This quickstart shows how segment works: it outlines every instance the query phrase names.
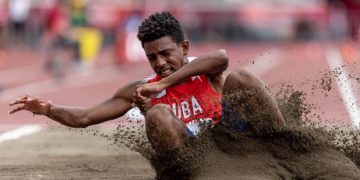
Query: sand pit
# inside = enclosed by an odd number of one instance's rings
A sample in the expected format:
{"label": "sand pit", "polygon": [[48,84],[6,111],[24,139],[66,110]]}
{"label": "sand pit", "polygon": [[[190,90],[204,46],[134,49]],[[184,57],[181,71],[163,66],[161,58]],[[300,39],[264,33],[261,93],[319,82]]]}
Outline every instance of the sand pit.
{"label": "sand pit", "polygon": [[[0,168],[1,179],[155,179],[155,172],[147,160],[140,154],[123,147],[111,145],[112,142],[98,135],[93,135],[88,131],[63,128],[52,128],[16,141],[10,141],[0,144],[1,155]],[[352,161],[341,152],[333,148],[325,146],[316,141],[303,146],[297,146],[297,143],[284,143],[287,139],[281,139],[275,136],[277,140],[271,143],[269,139],[249,135],[240,137],[220,129],[217,133],[217,139],[206,144],[207,149],[202,153],[203,160],[195,163],[201,167],[192,173],[191,179],[314,179],[357,179],[360,175],[360,171]],[[111,132],[95,128],[97,132],[107,134]],[[222,138],[227,138],[226,142],[218,146],[217,142],[225,142]],[[294,136],[299,135],[294,132]],[[224,149],[228,149],[225,154]],[[305,140],[300,138],[299,141]],[[312,140],[310,136],[308,140]]]}
{"label": "sand pit", "polygon": [[[121,148],[110,145],[109,141],[102,137],[92,135],[85,131],[64,128],[52,128],[15,141],[8,141],[0,144],[0,179],[131,179],[144,180],[153,179],[155,175],[151,167],[141,155],[125,148]],[[93,127],[89,129],[94,129],[105,134],[110,131]]]}
{"label": "sand pit", "polygon": [[[191,153],[187,150],[171,157],[166,160],[162,159],[162,163],[155,163],[155,169],[170,168],[168,171],[159,171],[162,179],[192,179],[356,179],[360,177],[360,171],[354,162],[342,152],[327,142],[319,139],[320,134],[316,134],[305,129],[301,130],[284,130],[280,132],[262,136],[250,134],[246,135],[237,135],[219,127],[216,131],[209,134],[206,140],[201,140],[202,145],[199,148],[199,143],[193,143],[189,149],[197,149],[197,152]],[[177,167],[174,162],[181,160]]]}
{"label": "sand pit", "polygon": [[296,91],[288,91],[290,94],[286,100],[279,104],[287,122],[287,126],[283,128],[276,128],[268,127],[264,129],[255,127],[257,123],[262,127],[263,123],[252,120],[253,126],[258,130],[244,133],[234,132],[220,125],[212,129],[207,130],[200,139],[192,139],[183,150],[178,150],[168,157],[164,156],[156,157],[159,161],[152,161],[153,166],[157,173],[161,179],[263,179],[356,179],[360,177],[359,162],[359,132],[345,128],[328,129],[320,126],[312,126],[306,125],[302,114],[309,113],[307,104],[304,101],[303,93]]}
{"label": "sand pit", "polygon": [[360,177],[360,171],[352,161],[341,152],[329,146],[324,142],[320,142],[316,140],[309,134],[305,132],[291,130],[293,133],[286,131],[272,134],[272,137],[255,137],[251,135],[243,137],[233,137],[230,132],[229,134],[225,132],[223,135],[216,134],[221,137],[215,141],[222,142],[217,144],[215,143],[210,145],[212,150],[207,152],[205,160],[202,165],[197,179],[219,178],[224,177],[231,179],[323,179],[355,179]]}
{"label": "sand pit", "polygon": [[[205,131],[202,139],[192,139],[188,144],[189,149],[179,152],[169,157],[163,157],[162,162],[155,165],[155,169],[159,168],[166,171],[163,175],[164,179],[291,179],[356,179],[360,176],[360,172],[355,163],[358,158],[357,148],[359,144],[354,141],[359,134],[349,130],[335,129],[343,135],[331,130],[325,133],[322,129],[299,128],[292,128],[291,122],[289,128],[262,134],[244,133],[234,133],[223,127],[219,126],[213,130]],[[151,158],[151,154],[143,132],[143,126],[128,126],[120,125],[117,129],[113,128],[103,129],[96,126],[85,129],[72,129],[61,127],[51,128],[20,140],[3,142],[0,146],[0,169],[1,179],[154,179],[156,175],[155,171],[150,162],[144,157]],[[175,165],[181,171],[176,171],[165,169]],[[142,152],[145,156],[141,155],[135,151]]]}

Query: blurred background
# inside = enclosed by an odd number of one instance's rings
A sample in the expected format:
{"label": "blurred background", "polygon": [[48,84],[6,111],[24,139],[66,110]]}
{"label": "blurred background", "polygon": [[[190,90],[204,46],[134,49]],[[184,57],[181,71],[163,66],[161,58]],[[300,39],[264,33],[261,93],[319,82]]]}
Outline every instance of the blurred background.
{"label": "blurred background", "polygon": [[293,0],[289,1],[281,0],[257,0],[253,1],[243,0],[225,0],[221,1],[213,0],[186,1],[172,0],[167,1],[163,0],[114,0],[110,1],[100,0],[0,0],[0,17],[1,47],[2,51],[18,49],[30,49],[38,51],[49,46],[64,47],[71,49],[78,49],[74,56],[80,61],[94,59],[97,53],[105,47],[113,46],[117,61],[137,61],[136,53],[130,51],[133,38],[139,24],[144,17],[156,11],[166,10],[175,14],[181,22],[189,40],[195,43],[212,43],[216,42],[239,43],[258,41],[278,41],[341,40],[345,38],[357,39],[359,32],[359,21],[357,17],[360,13],[360,3],[356,0]]}
{"label": "blurred background", "polygon": [[[28,114],[21,114],[11,117],[6,114],[9,109],[7,103],[21,94],[37,95],[51,99],[58,103],[86,106],[90,106],[110,96],[123,84],[135,79],[141,79],[152,72],[136,36],[139,23],[150,14],[156,11],[171,11],[181,23],[191,46],[191,54],[196,55],[219,48],[226,48],[231,58],[230,70],[251,64],[258,65],[261,70],[256,72],[270,84],[286,81],[299,83],[306,79],[313,79],[321,71],[329,68],[326,62],[329,53],[328,46],[333,44],[342,62],[353,65],[347,70],[358,72],[359,47],[360,1],[355,0],[191,0],[46,0],[0,0],[0,118],[2,130],[17,123],[30,123]],[[330,118],[338,117],[347,122],[351,113],[344,106],[329,105],[328,100],[322,100],[321,103]],[[360,91],[356,84],[351,86],[356,95]],[[354,117],[359,118],[358,106],[353,107],[356,112]],[[262,65],[260,61],[267,61],[269,65]],[[271,70],[264,68],[275,66]],[[334,97],[342,96],[334,93]]]}
{"label": "blurred background", "polygon": [[282,42],[323,41],[341,41],[348,39],[356,41],[359,34],[360,12],[360,2],[356,0],[268,0],[201,0],[195,1],[187,0],[183,1],[175,0],[114,0],[110,1],[102,0],[0,0],[0,38],[1,60],[5,61],[7,53],[14,51],[25,51],[29,50],[34,53],[45,53],[51,56],[59,49],[69,53],[70,58],[77,63],[93,62],[102,50],[112,48],[114,63],[123,63],[145,60],[140,49],[133,48],[138,46],[136,37],[137,27],[143,18],[156,11],[166,10],[172,12],[181,22],[190,42],[195,44],[222,43]]}

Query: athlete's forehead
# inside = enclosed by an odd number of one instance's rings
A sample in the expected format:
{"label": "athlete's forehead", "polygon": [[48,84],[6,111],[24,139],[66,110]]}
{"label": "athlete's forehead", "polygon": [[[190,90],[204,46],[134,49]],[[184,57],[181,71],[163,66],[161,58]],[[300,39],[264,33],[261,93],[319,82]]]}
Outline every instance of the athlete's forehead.
{"label": "athlete's forehead", "polygon": [[177,44],[173,41],[171,37],[167,36],[163,36],[165,37],[162,37],[153,41],[147,42],[144,43],[144,50],[146,55],[152,54],[163,51],[170,49],[175,49],[177,46]]}

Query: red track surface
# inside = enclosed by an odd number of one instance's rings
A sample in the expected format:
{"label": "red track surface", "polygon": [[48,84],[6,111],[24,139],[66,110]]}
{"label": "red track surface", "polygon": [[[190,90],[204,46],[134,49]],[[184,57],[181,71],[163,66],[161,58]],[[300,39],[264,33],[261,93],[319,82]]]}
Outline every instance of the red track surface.
{"label": "red track surface", "polygon": [[[109,97],[120,87],[126,83],[136,80],[142,79],[152,72],[147,62],[134,64],[128,64],[119,66],[113,63],[111,56],[111,50],[106,50],[101,53],[92,71],[87,73],[77,73],[70,70],[64,83],[59,85],[51,81],[51,76],[43,70],[43,56],[33,51],[26,50],[8,52],[7,58],[4,63],[0,64],[0,82],[6,89],[0,95],[0,132],[21,126],[27,124],[57,124],[40,116],[33,117],[29,112],[20,112],[13,115],[8,115],[9,107],[8,102],[20,95],[25,94],[37,95],[49,99],[58,104],[62,104],[88,107],[104,100]],[[324,121],[329,120],[333,120],[337,122],[352,122],[350,118],[344,104],[341,100],[336,83],[332,83],[332,90],[328,92],[329,96],[325,97],[323,89],[310,90],[312,85],[320,85],[319,79],[324,72],[329,71],[329,67],[326,60],[326,43],[296,44],[283,43],[285,44],[270,44],[211,45],[203,46],[197,45],[193,45],[191,52],[194,56],[199,55],[208,50],[213,50],[220,47],[226,49],[231,59],[228,73],[235,69],[246,66],[251,68],[259,65],[258,63],[271,59],[275,59],[279,64],[260,75],[265,82],[273,87],[278,87],[278,83],[283,81],[294,85],[296,89],[305,91],[308,95],[307,97],[310,102],[317,104],[320,108],[313,111],[321,116],[320,120]],[[346,67],[349,72],[359,76],[360,63],[355,63],[350,66]],[[359,102],[359,84],[352,80],[352,87],[353,91],[357,96],[357,102]],[[307,85],[300,85],[307,82]]]}

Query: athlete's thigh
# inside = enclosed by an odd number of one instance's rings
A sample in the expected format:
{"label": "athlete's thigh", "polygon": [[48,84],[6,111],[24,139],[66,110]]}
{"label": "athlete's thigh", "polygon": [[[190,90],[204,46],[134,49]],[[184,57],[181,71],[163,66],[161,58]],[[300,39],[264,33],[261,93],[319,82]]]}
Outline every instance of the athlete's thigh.
{"label": "athlete's thigh", "polygon": [[224,115],[229,114],[235,114],[238,120],[257,124],[265,127],[269,125],[283,125],[284,121],[282,116],[274,100],[270,95],[266,88],[265,84],[262,80],[252,73],[246,70],[238,70],[230,74],[226,79],[223,90],[223,105]]}
{"label": "athlete's thigh", "polygon": [[177,138],[183,138],[187,136],[188,130],[186,126],[173,112],[168,105],[162,104],[157,104],[150,108],[147,112],[145,116],[145,121],[147,132],[151,134],[155,134],[157,136],[163,135],[165,139],[167,136],[171,136]]}

